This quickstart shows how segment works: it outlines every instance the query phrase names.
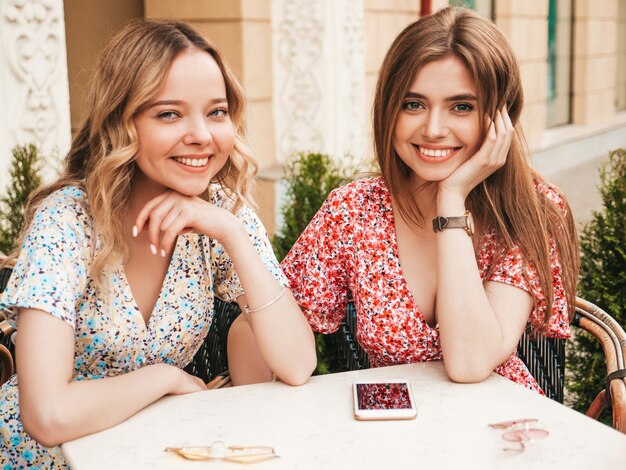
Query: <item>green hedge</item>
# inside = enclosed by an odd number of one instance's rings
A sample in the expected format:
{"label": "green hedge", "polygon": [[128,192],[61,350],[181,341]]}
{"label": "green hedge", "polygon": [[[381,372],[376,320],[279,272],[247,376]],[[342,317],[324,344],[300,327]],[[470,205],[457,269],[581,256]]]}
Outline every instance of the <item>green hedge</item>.
{"label": "green hedge", "polygon": [[[610,153],[608,162],[600,169],[601,184],[599,189],[601,194],[603,207],[600,211],[594,211],[592,219],[582,230],[580,235],[581,253],[581,273],[578,291],[579,296],[596,304],[605,310],[621,325],[626,328],[626,149],[619,149]],[[566,386],[568,393],[568,402],[575,410],[586,411],[598,392],[604,387],[607,374],[603,351],[598,341],[586,332],[577,331],[575,337],[567,344],[567,365]],[[601,418],[604,423],[611,423],[610,410],[605,410]]]}
{"label": "green hedge", "polygon": [[[343,168],[338,165],[327,155],[319,153],[300,153],[291,158],[286,166],[283,180],[287,186],[285,200],[281,207],[281,212],[283,219],[283,224],[272,240],[275,253],[281,262],[332,190],[348,182],[354,171],[352,163]],[[316,340],[318,360],[316,374],[323,374],[337,371],[337,359],[333,357],[328,335],[316,334]]]}
{"label": "green hedge", "polygon": [[24,216],[24,209],[26,202],[32,191],[38,188],[41,183],[40,171],[42,159],[36,145],[30,144],[26,146],[17,146],[13,148],[10,172],[11,179],[6,191],[6,195],[0,198],[0,252],[8,254],[13,251],[22,229]]}

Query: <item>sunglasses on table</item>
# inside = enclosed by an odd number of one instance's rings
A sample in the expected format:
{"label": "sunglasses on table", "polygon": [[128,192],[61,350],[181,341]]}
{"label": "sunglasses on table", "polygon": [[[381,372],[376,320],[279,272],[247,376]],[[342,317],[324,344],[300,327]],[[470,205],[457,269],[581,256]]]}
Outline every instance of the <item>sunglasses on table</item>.
{"label": "sunglasses on table", "polygon": [[539,419],[531,418],[512,420],[489,424],[491,428],[503,430],[502,438],[508,442],[516,443],[517,447],[505,447],[503,450],[507,452],[514,452],[519,453],[524,451],[527,446],[538,440],[546,439],[549,435],[549,431],[534,426]]}
{"label": "sunglasses on table", "polygon": [[227,446],[221,441],[216,441],[207,446],[166,447],[165,452],[169,452],[174,453],[188,460],[223,461],[241,463],[257,463],[279,457],[274,448],[267,446]]}

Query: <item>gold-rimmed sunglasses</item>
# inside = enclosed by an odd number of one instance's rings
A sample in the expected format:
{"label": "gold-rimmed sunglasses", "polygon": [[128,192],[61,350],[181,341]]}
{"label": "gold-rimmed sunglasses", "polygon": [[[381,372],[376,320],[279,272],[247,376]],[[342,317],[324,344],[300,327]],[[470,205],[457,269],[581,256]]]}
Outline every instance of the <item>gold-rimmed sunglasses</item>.
{"label": "gold-rimmed sunglasses", "polygon": [[223,441],[216,441],[207,446],[167,447],[164,451],[174,453],[188,460],[196,460],[223,461],[241,463],[257,463],[279,457],[274,448],[267,446],[227,446]]}
{"label": "gold-rimmed sunglasses", "polygon": [[545,439],[549,436],[549,432],[544,429],[538,428],[534,426],[539,419],[531,418],[522,419],[512,420],[489,424],[492,428],[504,430],[502,437],[505,441],[519,444],[515,447],[505,447],[503,450],[507,452],[514,452],[518,453],[524,451],[527,445],[531,444],[535,441]]}

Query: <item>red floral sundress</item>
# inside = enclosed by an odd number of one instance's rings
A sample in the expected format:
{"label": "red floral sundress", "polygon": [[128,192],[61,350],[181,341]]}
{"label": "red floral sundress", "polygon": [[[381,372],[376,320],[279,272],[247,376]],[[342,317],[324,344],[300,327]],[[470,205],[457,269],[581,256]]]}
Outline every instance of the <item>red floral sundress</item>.
{"label": "red floral sundress", "polygon": [[[358,180],[333,191],[288,254],[281,266],[288,278],[294,295],[313,329],[322,333],[331,333],[337,330],[345,314],[347,303],[353,299],[357,312],[357,341],[369,355],[371,365],[375,367],[436,360],[442,360],[438,326],[432,327],[427,324],[409,289],[400,267],[391,199],[382,177]],[[535,297],[537,304],[528,321],[534,326],[540,326],[546,307],[545,297],[540,287],[534,267],[525,262],[518,246],[505,253],[494,232],[487,232],[481,237],[476,255],[481,277],[485,281],[503,282],[525,290]],[[570,336],[567,305],[556,244],[551,242],[551,260],[553,280],[553,316],[545,334],[550,337],[566,338]],[[495,372],[542,394],[541,389],[524,364],[514,352],[509,359],[496,368]],[[536,187],[563,209],[567,210],[564,200],[554,188],[543,182]]]}

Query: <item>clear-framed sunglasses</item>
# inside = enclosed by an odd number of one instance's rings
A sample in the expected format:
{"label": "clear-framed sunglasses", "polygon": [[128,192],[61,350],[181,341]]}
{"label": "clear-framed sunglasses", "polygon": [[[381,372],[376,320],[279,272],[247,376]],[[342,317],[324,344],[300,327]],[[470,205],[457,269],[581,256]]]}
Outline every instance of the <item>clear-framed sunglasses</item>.
{"label": "clear-framed sunglasses", "polygon": [[524,451],[526,447],[536,441],[546,439],[550,433],[546,430],[535,426],[539,419],[532,418],[525,418],[523,419],[511,420],[489,424],[490,427],[497,429],[504,430],[502,437],[505,441],[518,444],[514,447],[505,447],[503,450],[507,452],[514,452],[519,453]]}
{"label": "clear-framed sunglasses", "polygon": [[257,463],[279,457],[274,448],[267,446],[227,446],[223,441],[216,441],[207,446],[167,447],[164,451],[174,453],[188,460],[223,461],[241,463]]}

